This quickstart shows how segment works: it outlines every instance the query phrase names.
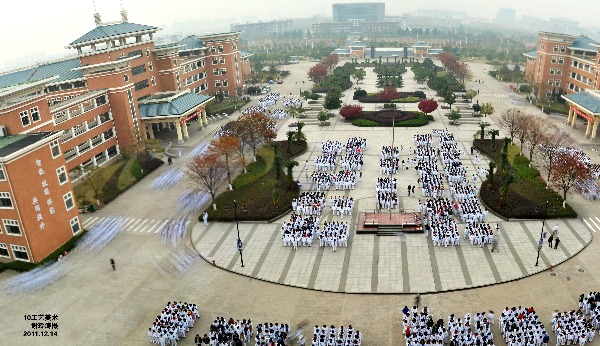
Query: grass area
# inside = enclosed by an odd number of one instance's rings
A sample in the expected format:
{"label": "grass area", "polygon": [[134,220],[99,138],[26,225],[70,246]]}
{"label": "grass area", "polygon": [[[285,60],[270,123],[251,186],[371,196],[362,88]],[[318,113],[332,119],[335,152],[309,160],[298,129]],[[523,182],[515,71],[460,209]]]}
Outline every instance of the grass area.
{"label": "grass area", "polygon": [[549,103],[547,102],[539,102],[539,101],[533,104],[540,109],[541,109],[543,105],[544,111],[544,112],[548,112],[548,110],[553,113],[559,113],[563,114],[568,115],[569,111],[569,105],[565,103],[565,104],[554,101]]}
{"label": "grass area", "polygon": [[251,100],[247,99],[242,99],[240,100],[226,100],[222,102],[211,101],[210,106],[207,107],[207,115],[212,115],[217,113],[219,114],[224,113],[231,114],[245,105]]}
{"label": "grass area", "polygon": [[[163,161],[159,159],[143,156],[134,155],[127,159],[120,159],[106,166],[99,168],[94,174],[94,184],[98,186],[103,186],[101,200],[103,204],[107,204],[146,176],[161,165]],[[75,195],[79,207],[83,207],[88,204],[95,204],[96,198],[94,191],[85,179],[74,188]]]}
{"label": "grass area", "polygon": [[392,124],[392,117],[387,115],[389,113],[395,112],[391,110],[385,110],[387,111],[378,112],[364,111],[360,118],[352,120],[352,125],[359,127],[419,127],[427,125],[431,118],[420,112],[413,112],[395,111],[396,116],[395,115],[395,120]]}
{"label": "grass area", "polygon": [[[486,180],[482,185],[480,196],[483,202],[491,209],[498,214],[508,218],[523,218],[540,219],[544,218],[544,207],[548,200],[548,214],[546,218],[554,218],[577,217],[576,212],[568,205],[564,208],[562,207],[563,199],[558,193],[548,187],[537,169],[529,166],[529,160],[520,154],[517,145],[510,145],[508,153],[508,161],[515,178],[503,202],[499,192],[502,185],[502,172],[495,172],[493,184]],[[475,148],[485,154],[498,164],[503,141],[502,139],[496,139],[496,144],[494,149],[490,139],[483,140],[476,139],[473,143]]]}
{"label": "grass area", "polygon": [[[274,155],[273,147],[265,146],[256,155],[260,154],[260,160],[255,163],[248,164],[248,173],[238,176],[232,184],[235,188],[224,192],[214,200],[218,210],[213,210],[211,205],[207,210],[210,220],[231,222],[235,220],[234,199],[238,207],[237,213],[239,221],[267,221],[282,214],[290,209],[292,199],[298,196],[299,190],[295,181],[289,184],[285,175],[285,167],[281,179],[277,180],[273,165]],[[306,150],[307,146],[306,142],[294,143],[289,153],[287,151],[287,141],[279,141],[281,154],[283,161],[298,156]],[[276,199],[275,192],[277,187],[279,192]]]}
{"label": "grass area", "polygon": [[17,271],[22,272],[31,270],[37,267],[57,260],[59,256],[65,252],[69,253],[75,246],[78,240],[85,235],[87,231],[84,230],[78,234],[70,239],[64,244],[41,261],[37,263],[33,263],[20,261],[16,261],[5,263],[0,263],[0,272],[8,269]]}

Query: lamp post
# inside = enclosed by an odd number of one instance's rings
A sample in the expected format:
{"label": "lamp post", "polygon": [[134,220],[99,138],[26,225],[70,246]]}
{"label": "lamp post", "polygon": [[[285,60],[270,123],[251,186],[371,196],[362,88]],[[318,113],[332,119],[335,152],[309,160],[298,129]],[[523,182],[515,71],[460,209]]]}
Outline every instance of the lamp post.
{"label": "lamp post", "polygon": [[547,217],[547,213],[548,201],[546,201],[543,217],[542,225],[538,247],[536,262],[535,266],[538,266],[540,253],[542,248],[545,236],[544,228],[545,218]]}
{"label": "lamp post", "polygon": [[239,251],[240,255],[241,263],[241,267],[244,267],[243,256],[243,245],[240,237],[239,224],[237,213],[237,203],[235,199],[234,202],[234,213],[236,222],[237,234],[238,238],[237,239],[237,247]]}

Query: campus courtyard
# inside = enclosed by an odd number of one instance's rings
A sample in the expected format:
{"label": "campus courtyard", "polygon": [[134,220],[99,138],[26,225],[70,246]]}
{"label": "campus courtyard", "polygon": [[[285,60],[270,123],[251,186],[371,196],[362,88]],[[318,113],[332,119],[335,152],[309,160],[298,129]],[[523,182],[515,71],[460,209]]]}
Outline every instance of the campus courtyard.
{"label": "campus courtyard", "polygon": [[[308,177],[314,170],[313,158],[321,154],[319,145],[328,140],[347,141],[351,136],[368,139],[362,176],[354,190],[329,191],[327,196],[352,196],[355,200],[353,215],[342,218],[327,210],[320,220],[349,222],[351,234],[347,246],[333,251],[327,247],[284,247],[280,235],[281,224],[289,219],[289,214],[271,223],[239,223],[239,230],[243,245],[244,268],[236,247],[237,232],[236,223],[198,222],[197,215],[190,215],[183,244],[197,255],[197,260],[185,272],[174,274],[160,269],[175,249],[162,243],[158,235],[162,224],[182,216],[177,206],[179,196],[192,187],[185,178],[170,189],[158,191],[149,189],[149,183],[167,170],[184,167],[190,153],[207,142],[226,120],[213,120],[202,131],[190,131],[190,140],[176,148],[181,150],[181,158],[174,159],[173,166],[164,165],[98,212],[82,215],[84,226],[89,228],[107,218],[118,216],[126,220],[120,233],[106,248],[94,254],[76,250],[62,260],[67,273],[47,288],[33,293],[0,295],[3,327],[3,345],[148,345],[147,330],[168,301],[184,301],[197,304],[201,317],[179,345],[193,345],[195,335],[208,333],[214,317],[250,319],[256,324],[266,322],[286,323],[293,327],[305,321],[310,325],[351,325],[362,332],[364,345],[392,345],[404,343],[401,309],[406,305],[412,306],[418,293],[421,306],[428,306],[435,319],[493,310],[498,316],[505,307],[533,306],[549,332],[551,312],[577,309],[579,295],[599,290],[600,284],[600,247],[594,237],[600,229],[600,202],[587,200],[573,193],[567,199],[579,215],[578,219],[548,220],[544,227],[549,232],[557,223],[561,242],[556,250],[544,244],[536,267],[537,246],[542,220],[504,220],[490,213],[486,221],[501,228],[497,251],[463,242],[459,246],[433,246],[430,238],[421,233],[381,237],[373,234],[359,235],[354,233],[361,212],[375,209],[375,179],[380,176],[378,163],[381,147],[392,144],[392,128],[356,128],[336,114],[330,121],[330,126],[307,125],[301,130],[307,135],[308,151],[295,159],[301,163],[294,170],[294,178],[301,182],[303,191],[314,189]],[[454,134],[459,148],[469,150],[477,124],[450,125],[441,108],[434,113],[435,120],[422,128],[394,128],[394,146],[403,146],[405,154],[413,145],[413,135],[430,133],[435,129],[447,129]],[[491,102],[496,110],[489,122],[496,129],[497,118],[504,110],[515,107],[505,84],[495,81],[485,73],[486,64],[471,63],[475,79],[485,83],[468,82],[466,87],[480,90],[479,103]],[[303,62],[284,67],[292,72],[282,85],[272,85],[272,92],[295,95],[311,87],[305,74],[313,63]],[[419,191],[408,196],[406,186],[416,184],[418,176],[413,167],[397,173],[399,206],[405,210],[416,210],[419,199],[425,202]],[[58,336],[23,336],[31,327],[25,315],[55,313],[58,317]],[[590,150],[598,145],[584,139],[578,129],[566,128],[579,147],[597,164],[600,158]],[[414,83],[409,70],[404,76],[404,91],[423,90],[431,98],[435,92]],[[470,154],[460,160],[472,172],[477,168],[487,168],[487,159],[476,163]],[[528,104],[520,104],[522,108],[560,126],[564,119],[548,117]],[[278,120],[278,139],[284,139],[294,119]],[[370,70],[361,88],[374,92],[375,76]],[[497,325],[492,328],[496,345],[504,344]],[[346,90],[343,103],[352,103],[352,90]],[[16,273],[5,272],[0,275],[0,283]],[[416,104],[406,104],[406,110],[416,110]],[[313,332],[310,326],[305,335],[310,341]],[[114,259],[116,270],[111,269],[110,259]]]}

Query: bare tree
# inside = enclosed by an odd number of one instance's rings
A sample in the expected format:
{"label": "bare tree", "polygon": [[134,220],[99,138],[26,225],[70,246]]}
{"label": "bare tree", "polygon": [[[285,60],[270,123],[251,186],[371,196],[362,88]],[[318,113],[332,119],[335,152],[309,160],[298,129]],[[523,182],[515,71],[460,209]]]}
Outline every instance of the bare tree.
{"label": "bare tree", "polygon": [[212,140],[209,148],[209,152],[216,155],[219,158],[225,158],[225,166],[227,173],[227,177],[229,185],[229,189],[232,190],[231,174],[241,163],[241,158],[239,157],[240,149],[240,142],[238,137],[232,136],[222,136],[217,139]]}
{"label": "bare tree", "polygon": [[104,194],[104,188],[106,184],[106,180],[98,166],[90,166],[87,168],[81,168],[79,172],[79,176],[85,185],[93,192],[95,201],[98,205]]}
{"label": "bare tree", "polygon": [[195,156],[187,165],[185,172],[190,179],[193,185],[198,187],[203,191],[207,192],[212,196],[213,209],[216,209],[215,199],[216,191],[220,182],[223,178],[226,172],[226,169],[223,161],[215,154],[204,154],[206,155]]}
{"label": "bare tree", "polygon": [[571,139],[565,132],[561,131],[554,127],[553,131],[548,133],[543,139],[536,156],[540,163],[542,168],[546,171],[547,175],[546,181],[549,182],[551,177],[553,168],[558,156],[559,156],[561,148],[567,147],[571,145],[572,141]]}
{"label": "bare tree", "polygon": [[520,148],[521,154],[523,151],[523,146],[526,141],[527,137],[528,137],[529,123],[531,121],[532,117],[529,113],[522,113],[521,116],[517,117],[515,132],[515,134],[520,143]]}
{"label": "bare tree", "polygon": [[538,148],[539,144],[543,141],[547,134],[549,127],[549,123],[544,119],[536,117],[532,117],[528,123],[528,127],[526,139],[525,139],[528,144],[529,154],[529,159],[531,163],[534,153]]}
{"label": "bare tree", "polygon": [[510,134],[511,141],[514,141],[514,136],[517,131],[519,123],[519,117],[523,115],[522,111],[516,108],[512,108],[502,113],[500,119],[499,123],[501,128]]}

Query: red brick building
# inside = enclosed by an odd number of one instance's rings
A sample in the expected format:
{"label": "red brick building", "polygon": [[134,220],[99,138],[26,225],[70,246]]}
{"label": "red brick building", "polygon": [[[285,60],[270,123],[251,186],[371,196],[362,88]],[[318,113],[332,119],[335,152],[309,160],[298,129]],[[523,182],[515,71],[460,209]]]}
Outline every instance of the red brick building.
{"label": "red brick building", "polygon": [[[186,37],[182,41],[156,46],[153,37],[160,28],[128,22],[126,11],[121,11],[121,22],[102,23],[99,14],[94,15],[96,27],[68,44],[67,48],[76,50],[77,57],[44,63],[0,74],[0,125],[5,138],[26,138],[53,131],[67,179],[65,185],[48,184],[52,201],[62,201],[65,189],[71,190],[71,181],[81,168],[104,164],[117,156],[121,149],[140,143],[144,136],[153,138],[156,131],[176,129],[180,144],[189,138],[188,123],[197,118],[201,128],[207,124],[205,105],[216,96],[225,98],[234,97],[242,92],[246,78],[250,73],[249,54],[238,51],[238,32]],[[44,237],[38,239],[39,225],[29,224],[11,214],[10,220],[18,220],[23,239],[30,238],[28,246],[21,241],[18,246],[26,246],[29,261],[38,261],[61,245],[73,234],[70,223],[77,214],[76,206],[66,215],[58,214],[60,220],[51,226],[62,227],[60,235],[50,241]],[[19,205],[31,204],[31,194],[24,185],[13,185],[14,212],[20,212]],[[24,152],[13,166],[31,164],[30,154]],[[2,246],[0,241],[0,260],[8,258],[2,256]],[[33,149],[29,146],[18,151]]]}

